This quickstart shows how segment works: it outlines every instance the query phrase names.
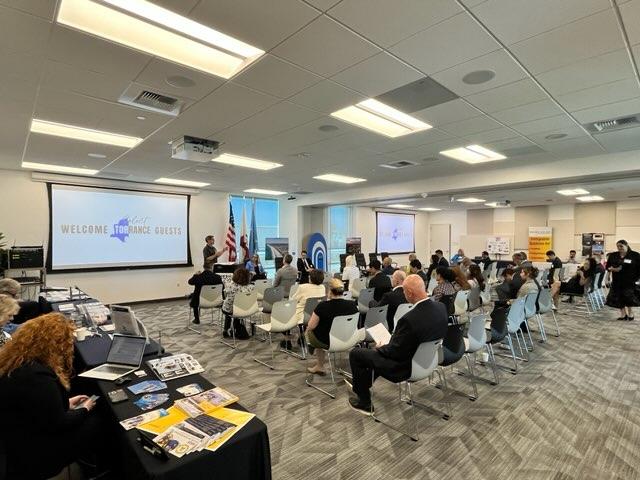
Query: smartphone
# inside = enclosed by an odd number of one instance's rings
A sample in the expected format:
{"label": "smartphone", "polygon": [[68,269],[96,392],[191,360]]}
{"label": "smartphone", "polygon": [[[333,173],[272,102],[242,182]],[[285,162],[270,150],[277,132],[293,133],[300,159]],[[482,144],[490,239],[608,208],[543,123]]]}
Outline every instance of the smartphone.
{"label": "smartphone", "polygon": [[83,408],[83,407],[86,402],[92,401],[94,402],[96,401],[101,397],[97,395],[93,395],[87,400],[85,400],[85,402],[80,403],[73,409],[76,409]]}

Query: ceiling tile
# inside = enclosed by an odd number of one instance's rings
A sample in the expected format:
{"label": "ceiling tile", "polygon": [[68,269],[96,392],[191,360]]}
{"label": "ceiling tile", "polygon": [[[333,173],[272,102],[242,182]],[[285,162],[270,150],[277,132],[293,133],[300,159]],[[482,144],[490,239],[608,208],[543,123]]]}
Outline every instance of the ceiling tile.
{"label": "ceiling tile", "polygon": [[200,1],[190,14],[190,18],[209,26],[263,50],[268,51],[307,24],[320,14],[316,9],[298,0],[217,0],[215,1]]}
{"label": "ceiling tile", "polygon": [[611,82],[618,80],[633,77],[633,71],[625,48],[612,52],[587,59],[556,69],[540,74],[536,77],[545,88],[554,96]]}
{"label": "ceiling tile", "polygon": [[233,81],[257,90],[282,98],[287,98],[321,81],[322,77],[269,54],[268,54],[252,65],[246,70],[240,73]]}
{"label": "ceiling tile", "polygon": [[[56,1],[52,0],[0,0],[0,6],[5,6],[49,20],[53,20],[53,17],[56,6]],[[0,11],[0,17],[2,14]]]}
{"label": "ceiling tile", "polygon": [[376,142],[366,146],[371,150],[382,153],[388,153],[407,148],[419,146],[444,140],[452,138],[452,135],[437,128],[433,128],[431,129],[396,138],[384,140],[381,142]]}
{"label": "ceiling tile", "polygon": [[[503,50],[497,50],[497,51],[487,54],[438,73],[434,74],[433,78],[446,87],[461,96],[465,96],[514,82],[528,76],[512,58]],[[479,84],[468,84],[463,81],[464,76],[469,73],[483,70],[487,70],[492,71],[495,75],[492,79],[487,82]]]}
{"label": "ceiling tile", "polygon": [[386,0],[344,0],[328,12],[328,13],[351,28],[380,45],[387,47],[461,12],[461,8],[451,1],[447,0],[405,0],[393,2]]}
{"label": "ceiling tile", "polygon": [[610,8],[609,9],[523,41],[513,45],[509,48],[521,62],[534,74],[554,69],[585,59],[620,49],[624,47],[615,16]]}
{"label": "ceiling tile", "polygon": [[462,13],[443,21],[404,40],[390,48],[390,51],[427,74],[432,74],[499,49],[499,45],[479,26],[466,13]]}
{"label": "ceiling tile", "polygon": [[620,5],[620,10],[625,28],[631,44],[632,45],[640,44],[640,1],[636,0],[633,0]]}
{"label": "ceiling tile", "polygon": [[402,159],[415,161],[424,159],[424,158],[436,156],[440,152],[449,149],[463,146],[464,142],[462,139],[456,138],[452,138],[420,146],[408,148],[393,152],[393,156]]}
{"label": "ceiling tile", "polygon": [[464,135],[466,141],[467,139],[470,144],[485,144],[485,143],[515,138],[519,136],[519,134],[513,130],[505,127],[501,127],[496,129],[470,134]]}
{"label": "ceiling tile", "polygon": [[640,150],[640,128],[636,128],[628,129],[605,133],[607,134],[598,134],[594,137],[610,152],[616,152],[634,150]]}
{"label": "ceiling tile", "polygon": [[379,48],[363,39],[328,17],[322,16],[289,38],[273,50],[274,54],[320,75],[327,76],[333,75],[364,59],[380,52]]}
{"label": "ceiling tile", "polygon": [[461,99],[457,99],[451,101],[421,110],[413,113],[412,115],[423,120],[433,126],[437,126],[467,119],[482,115],[482,112],[470,105],[465,101]]}
{"label": "ceiling tile", "polygon": [[[156,57],[140,73],[135,80],[138,83],[152,87],[155,91],[159,91],[170,95],[197,100],[203,97],[224,83],[224,79],[193,70]],[[195,86],[181,88],[173,86],[168,83],[167,79],[173,76],[178,76],[187,78],[195,82]]]}
{"label": "ceiling tile", "polygon": [[38,17],[16,10],[3,7],[0,7],[0,55],[17,54],[27,55],[35,57],[41,57],[47,45],[51,26],[50,22]]}
{"label": "ceiling tile", "polygon": [[[584,130],[575,124],[571,126],[567,124],[565,127],[558,129],[552,129],[541,132],[527,134],[527,138],[528,138],[538,144],[544,146],[545,144],[554,143],[576,138],[588,138],[589,136]],[[548,139],[547,136],[560,133],[567,135],[567,136],[561,139]]]}
{"label": "ceiling tile", "polygon": [[[127,149],[118,147],[81,141],[75,141],[61,138],[35,134],[31,134],[25,154],[25,161],[40,163],[70,166],[83,168],[100,169],[112,160],[123,153]],[[106,155],[104,159],[88,157],[88,153],[94,153]]]}
{"label": "ceiling tile", "polygon": [[517,149],[530,147],[535,146],[532,142],[527,139],[523,137],[517,137],[519,138],[514,138],[500,141],[490,142],[483,144],[486,147],[498,152],[502,152],[513,149]]}
{"label": "ceiling tile", "polygon": [[535,0],[489,0],[473,7],[473,13],[503,42],[508,45],[553,29],[611,7],[608,0]]}
{"label": "ceiling tile", "polygon": [[570,117],[565,114],[559,115],[521,123],[513,125],[512,128],[524,135],[528,135],[541,132],[552,131],[559,133],[563,133],[565,129],[573,128],[577,125]]}
{"label": "ceiling tile", "polygon": [[575,158],[593,155],[597,155],[605,153],[602,147],[590,137],[580,137],[582,138],[577,138],[548,143],[544,145],[544,150],[552,153],[560,158]]}
{"label": "ceiling tile", "polygon": [[374,97],[398,87],[422,78],[423,76],[420,72],[404,63],[399,61],[387,53],[382,52],[340,72],[331,78],[336,82],[370,97]]}
{"label": "ceiling tile", "polygon": [[636,98],[604,105],[594,107],[572,112],[572,115],[581,123],[587,123],[640,113],[640,96],[636,97]]}
{"label": "ceiling tile", "polygon": [[549,99],[539,101],[492,113],[492,116],[499,120],[508,124],[514,124],[537,119],[558,115],[564,113],[559,107]]}
{"label": "ceiling tile", "polygon": [[543,100],[548,98],[544,91],[537,86],[533,80],[527,78],[497,88],[470,95],[464,98],[484,112],[491,113]]}
{"label": "ceiling tile", "polygon": [[601,105],[618,102],[624,100],[631,99],[640,95],[640,90],[636,78],[630,78],[593,87],[556,96],[556,99],[569,111],[575,111]]}
{"label": "ceiling tile", "polygon": [[458,136],[464,136],[490,130],[492,130],[502,127],[499,123],[485,116],[476,117],[458,122],[448,124],[441,126],[441,129],[448,133]]}
{"label": "ceiling tile", "polygon": [[118,77],[126,77],[132,79],[142,70],[152,57],[143,53],[73,30],[65,28],[59,25],[55,25],[47,51],[47,58],[59,62],[68,64],[75,67]]}
{"label": "ceiling tile", "polygon": [[325,80],[302,91],[289,99],[292,102],[325,113],[331,113],[347,106],[355,104],[366,99],[366,97],[329,80]]}
{"label": "ceiling tile", "polygon": [[342,0],[308,0],[306,1],[315,7],[323,11],[325,11],[329,9]]}

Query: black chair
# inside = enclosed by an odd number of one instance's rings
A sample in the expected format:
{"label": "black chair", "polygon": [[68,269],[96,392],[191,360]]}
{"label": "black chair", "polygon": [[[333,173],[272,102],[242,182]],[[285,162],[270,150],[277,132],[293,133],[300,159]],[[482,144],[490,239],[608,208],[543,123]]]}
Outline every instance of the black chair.
{"label": "black chair", "polygon": [[[490,313],[491,319],[490,326],[487,330],[487,347],[489,355],[489,361],[491,364],[494,375],[495,382],[487,382],[496,385],[499,383],[497,372],[497,365],[493,349],[493,345],[502,342],[508,334],[508,307],[497,307]],[[480,378],[480,380],[487,381],[485,380]]]}
{"label": "black chair", "polygon": [[375,253],[370,253],[368,254],[369,258],[369,263],[370,263],[375,260],[377,260],[377,254]]}
{"label": "black chair", "polygon": [[283,267],[283,263],[284,265],[283,257],[275,257],[274,260],[275,267],[276,271]]}
{"label": "black chair", "polygon": [[346,265],[346,259],[348,255],[346,254],[341,254],[339,255],[340,267],[340,271],[341,273],[344,269]]}
{"label": "black chair", "polygon": [[381,261],[384,261],[385,257],[389,257],[389,253],[387,252],[382,252],[380,253]]}
{"label": "black chair", "polygon": [[442,295],[439,300],[440,302],[444,304],[447,310],[447,313],[449,317],[450,317],[454,316],[455,310],[454,299],[455,301],[455,294],[453,295]]}

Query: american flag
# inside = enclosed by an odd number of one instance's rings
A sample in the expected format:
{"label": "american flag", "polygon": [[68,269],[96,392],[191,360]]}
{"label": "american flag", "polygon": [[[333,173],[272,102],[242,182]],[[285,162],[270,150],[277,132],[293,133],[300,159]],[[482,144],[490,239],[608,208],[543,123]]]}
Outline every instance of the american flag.
{"label": "american flag", "polygon": [[228,248],[228,260],[231,262],[235,262],[237,257],[236,247],[235,228],[235,224],[232,206],[230,201],[229,206],[229,224],[225,244]]}

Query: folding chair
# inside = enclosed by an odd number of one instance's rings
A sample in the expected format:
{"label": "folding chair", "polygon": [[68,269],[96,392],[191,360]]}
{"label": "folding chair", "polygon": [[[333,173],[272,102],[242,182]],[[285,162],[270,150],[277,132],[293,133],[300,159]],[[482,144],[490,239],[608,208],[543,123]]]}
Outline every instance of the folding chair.
{"label": "folding chair", "polygon": [[[203,285],[199,297],[199,313],[203,310],[211,310],[211,325],[214,325],[214,310],[220,309],[220,318],[221,316],[221,309],[223,302],[223,285]],[[189,315],[187,323],[187,329],[199,334],[203,333],[194,327],[191,321],[191,315],[192,311],[189,307]]]}
{"label": "folding chair", "polygon": [[231,348],[236,349],[237,345],[235,335],[235,328],[233,328],[233,319],[237,319],[244,320],[251,317],[260,311],[257,302],[257,295],[255,290],[248,293],[237,292],[234,298],[232,314],[232,327],[231,327],[233,343],[229,343],[224,340],[220,341]]}
{"label": "folding chair", "polygon": [[269,345],[271,356],[271,365],[254,357],[254,361],[268,367],[273,370],[274,352],[272,341],[272,333],[284,333],[296,327],[298,322],[296,316],[296,310],[297,302],[290,300],[281,300],[274,303],[271,312],[269,323],[257,325],[256,327],[264,332],[268,335]]}

